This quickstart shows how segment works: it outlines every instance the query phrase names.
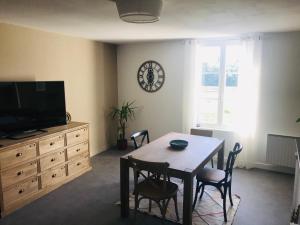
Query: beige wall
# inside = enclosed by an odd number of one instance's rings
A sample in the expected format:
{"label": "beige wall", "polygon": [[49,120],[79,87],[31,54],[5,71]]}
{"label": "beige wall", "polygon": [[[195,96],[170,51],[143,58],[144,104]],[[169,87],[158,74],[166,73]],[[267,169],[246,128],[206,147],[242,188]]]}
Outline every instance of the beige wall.
{"label": "beige wall", "polygon": [[117,104],[117,92],[116,47],[113,45],[76,38],[24,28],[0,23],[0,81],[4,81],[59,80],[65,81],[67,111],[71,112],[73,121],[90,122],[91,154],[94,155],[108,148],[112,142],[112,122],[107,116],[110,107]]}
{"label": "beige wall", "polygon": [[[126,100],[135,100],[141,109],[138,113],[135,121],[131,122],[128,129],[129,133],[134,130],[145,129],[149,129],[152,140],[170,131],[182,131],[182,85],[184,77],[183,71],[184,63],[184,46],[182,41],[166,41],[162,42],[143,43],[123,44],[118,46],[118,80],[119,104]],[[257,152],[255,166],[260,167],[268,166],[266,162],[266,146],[267,134],[271,133],[296,136],[300,136],[300,124],[295,122],[296,118],[300,117],[300,69],[299,65],[300,59],[300,32],[288,32],[282,33],[265,34],[263,38],[262,61],[262,72],[260,80],[260,92],[258,117]],[[161,63],[166,72],[166,80],[164,86],[156,93],[147,93],[140,88],[136,79],[137,70],[142,63],[150,58]],[[230,132],[218,132],[213,134],[220,138],[225,138],[228,143],[235,144],[229,140],[230,138]]]}
{"label": "beige wall", "polygon": [[[119,104],[125,101],[131,101],[135,100],[137,105],[139,106],[139,110],[137,111],[135,120],[128,123],[128,135],[135,130],[148,129],[152,140],[157,138],[171,131],[182,131],[182,81],[184,53],[184,46],[183,41],[166,41],[164,42],[141,43],[118,45],[118,80]],[[164,85],[159,91],[152,93],[148,93],[141,89],[137,81],[137,72],[140,65],[147,60],[154,60],[160,63],[164,69],[166,74]]]}

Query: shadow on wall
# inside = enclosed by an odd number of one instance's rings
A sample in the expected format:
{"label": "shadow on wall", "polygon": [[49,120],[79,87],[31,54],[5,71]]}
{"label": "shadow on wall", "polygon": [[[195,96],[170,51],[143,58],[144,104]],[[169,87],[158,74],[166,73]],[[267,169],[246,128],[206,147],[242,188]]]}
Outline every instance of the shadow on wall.
{"label": "shadow on wall", "polygon": [[96,107],[95,106],[96,111],[94,113],[95,120],[97,125],[94,128],[96,129],[96,133],[103,134],[102,137],[96,137],[99,138],[97,145],[101,144],[103,145],[101,150],[107,149],[116,144],[116,136],[117,126],[116,122],[112,120],[109,116],[110,111],[113,106],[117,106],[118,102],[117,95],[117,75],[116,66],[110,66],[112,65],[116,65],[116,46],[112,45],[105,45],[101,43],[94,43],[95,47],[94,48],[94,73],[93,82],[95,93],[95,99],[94,99]]}

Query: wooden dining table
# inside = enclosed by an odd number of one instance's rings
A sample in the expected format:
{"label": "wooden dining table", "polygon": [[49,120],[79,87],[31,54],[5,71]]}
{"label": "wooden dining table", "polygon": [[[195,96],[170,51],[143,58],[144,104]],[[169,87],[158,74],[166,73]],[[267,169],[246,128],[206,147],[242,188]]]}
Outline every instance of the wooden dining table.
{"label": "wooden dining table", "polygon": [[[120,158],[120,183],[121,205],[121,216],[125,218],[129,216],[129,173],[130,165],[128,161],[128,156],[130,155],[135,158],[146,161],[157,162],[169,162],[168,175],[171,177],[182,179],[184,183],[183,200],[183,225],[192,225],[192,212],[193,190],[193,186],[194,178],[201,169],[210,161],[213,156],[217,154],[218,156],[217,169],[223,169],[224,163],[224,141],[216,138],[199,136],[179,133],[172,132],[165,135]],[[183,150],[175,150],[170,147],[170,141],[178,139],[188,141],[188,146]]]}

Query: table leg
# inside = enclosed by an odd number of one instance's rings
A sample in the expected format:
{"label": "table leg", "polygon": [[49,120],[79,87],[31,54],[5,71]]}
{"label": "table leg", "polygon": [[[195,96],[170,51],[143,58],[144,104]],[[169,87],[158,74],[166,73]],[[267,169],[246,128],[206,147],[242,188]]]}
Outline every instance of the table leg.
{"label": "table leg", "polygon": [[183,225],[192,225],[192,210],[193,192],[193,178],[191,174],[186,174],[184,180],[184,186],[183,205]]}
{"label": "table leg", "polygon": [[221,170],[223,170],[224,166],[224,141],[223,141],[221,149],[218,151],[218,157],[217,168]]}
{"label": "table leg", "polygon": [[120,161],[120,187],[121,205],[121,216],[124,217],[128,217],[129,215],[129,171],[128,160],[123,158],[121,158]]}

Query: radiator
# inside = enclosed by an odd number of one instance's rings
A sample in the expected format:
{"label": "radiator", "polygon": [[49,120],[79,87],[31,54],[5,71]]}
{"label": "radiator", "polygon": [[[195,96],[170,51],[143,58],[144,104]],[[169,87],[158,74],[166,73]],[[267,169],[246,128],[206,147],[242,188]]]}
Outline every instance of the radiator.
{"label": "radiator", "polygon": [[[212,136],[215,138],[221,139],[225,140],[225,156],[227,156],[229,152],[233,149],[235,142],[234,137],[234,133],[231,131],[224,130],[220,129],[211,128],[205,129],[207,128],[203,128],[205,130],[212,130],[213,132]],[[196,127],[191,129],[192,131],[193,129],[196,135],[197,131],[195,130],[200,129],[201,131],[202,127]]]}
{"label": "radiator", "polygon": [[225,157],[227,157],[228,153],[232,150],[235,143],[234,134],[233,132],[224,130],[216,129],[214,129],[213,132],[213,137],[220,139],[224,139],[225,141]]}
{"label": "radiator", "polygon": [[281,166],[294,168],[295,166],[295,154],[296,150],[295,137],[279,135],[272,134],[268,134],[267,139],[267,150],[266,161],[271,164]]}

